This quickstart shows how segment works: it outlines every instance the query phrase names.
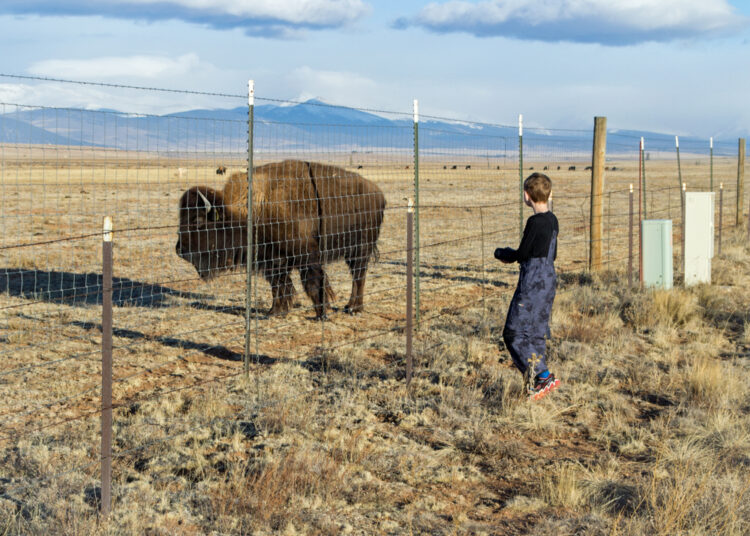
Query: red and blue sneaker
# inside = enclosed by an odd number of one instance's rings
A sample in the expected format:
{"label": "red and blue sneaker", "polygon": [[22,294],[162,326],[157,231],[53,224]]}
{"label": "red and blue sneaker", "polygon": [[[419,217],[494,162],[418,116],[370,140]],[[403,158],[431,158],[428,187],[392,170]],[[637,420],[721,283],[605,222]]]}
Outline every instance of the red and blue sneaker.
{"label": "red and blue sneaker", "polygon": [[534,385],[529,391],[529,400],[536,401],[541,399],[552,391],[558,388],[560,384],[560,380],[554,377],[552,373],[547,372],[545,377],[541,377],[546,373],[537,374]]}

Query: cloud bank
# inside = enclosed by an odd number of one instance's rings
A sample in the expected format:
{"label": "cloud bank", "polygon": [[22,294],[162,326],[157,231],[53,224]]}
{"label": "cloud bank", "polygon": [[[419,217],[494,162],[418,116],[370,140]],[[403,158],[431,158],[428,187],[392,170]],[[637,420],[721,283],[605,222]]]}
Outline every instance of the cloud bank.
{"label": "cloud bank", "polygon": [[361,0],[69,0],[62,2],[55,0],[3,0],[0,4],[0,13],[23,15],[58,16],[99,16],[122,19],[155,21],[176,20],[207,25],[222,29],[241,28],[250,36],[279,37],[293,37],[305,30],[317,30],[342,27],[369,14],[370,6]]}
{"label": "cloud bank", "polygon": [[148,79],[155,79],[166,77],[184,76],[199,69],[200,61],[197,55],[192,53],[173,58],[158,56],[101,57],[82,60],[78,59],[51,59],[38,62],[32,65],[29,69],[31,75],[70,78],[86,80],[91,79],[123,79],[127,78]]}
{"label": "cloud bank", "polygon": [[438,33],[462,32],[481,37],[501,36],[525,40],[556,42],[596,43],[613,46],[631,45],[643,42],[664,42],[683,39],[719,37],[729,35],[748,27],[748,18],[742,16],[725,0],[493,0],[476,2],[454,0],[447,2],[429,4],[413,17],[399,19],[393,24],[396,28],[419,27]]}

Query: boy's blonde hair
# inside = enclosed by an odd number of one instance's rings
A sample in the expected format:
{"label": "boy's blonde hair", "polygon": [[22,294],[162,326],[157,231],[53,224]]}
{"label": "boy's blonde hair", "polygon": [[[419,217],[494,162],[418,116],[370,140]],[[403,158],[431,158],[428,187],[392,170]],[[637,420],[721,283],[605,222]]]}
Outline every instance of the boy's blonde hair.
{"label": "boy's blonde hair", "polygon": [[550,178],[543,173],[535,172],[524,180],[523,187],[532,201],[537,203],[542,202],[548,202],[552,185]]}

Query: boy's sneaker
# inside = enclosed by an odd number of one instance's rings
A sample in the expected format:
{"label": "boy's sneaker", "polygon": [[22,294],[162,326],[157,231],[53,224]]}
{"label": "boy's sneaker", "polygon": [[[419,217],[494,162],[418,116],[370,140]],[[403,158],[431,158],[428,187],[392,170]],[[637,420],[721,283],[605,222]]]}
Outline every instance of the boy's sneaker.
{"label": "boy's sneaker", "polygon": [[539,400],[552,391],[558,388],[560,384],[560,380],[555,378],[551,372],[545,379],[537,378],[535,384],[530,390],[529,397],[530,400],[535,401]]}

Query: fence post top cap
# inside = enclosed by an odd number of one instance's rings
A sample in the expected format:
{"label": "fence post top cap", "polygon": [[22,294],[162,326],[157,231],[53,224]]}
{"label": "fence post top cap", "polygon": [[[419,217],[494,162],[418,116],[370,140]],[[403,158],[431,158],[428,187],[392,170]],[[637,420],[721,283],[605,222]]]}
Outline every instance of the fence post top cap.
{"label": "fence post top cap", "polygon": [[414,203],[412,198],[408,198],[407,203],[407,210],[409,213],[413,213],[414,211]]}

